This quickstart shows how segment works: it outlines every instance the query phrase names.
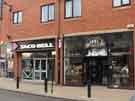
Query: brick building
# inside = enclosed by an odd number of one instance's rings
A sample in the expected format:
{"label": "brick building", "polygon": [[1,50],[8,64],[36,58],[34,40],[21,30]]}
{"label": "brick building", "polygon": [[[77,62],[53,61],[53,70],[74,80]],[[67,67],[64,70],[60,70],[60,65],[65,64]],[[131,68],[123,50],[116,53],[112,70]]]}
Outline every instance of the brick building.
{"label": "brick building", "polygon": [[54,79],[56,83],[64,85],[83,85],[89,78],[93,85],[103,85],[111,87],[120,88],[135,88],[135,80],[134,57],[134,21],[135,15],[134,11],[135,7],[135,0],[106,0],[108,1],[100,0],[101,1],[93,0],[18,0],[4,0],[2,8],[1,31],[2,41],[6,42],[6,54],[5,56],[8,61],[7,64],[10,64],[6,67],[13,70],[14,77],[19,77],[23,80],[42,81],[46,76],[50,80]]}

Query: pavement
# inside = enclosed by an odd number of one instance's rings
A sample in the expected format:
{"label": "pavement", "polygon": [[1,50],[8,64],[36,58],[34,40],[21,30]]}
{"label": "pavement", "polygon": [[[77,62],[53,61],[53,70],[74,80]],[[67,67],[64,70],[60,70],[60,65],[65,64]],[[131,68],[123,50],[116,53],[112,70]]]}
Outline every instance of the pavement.
{"label": "pavement", "polygon": [[0,101],[74,101],[76,100],[63,99],[53,98],[51,97],[37,96],[29,94],[24,94],[20,93],[22,94],[14,92],[10,92],[6,90],[0,90]]}
{"label": "pavement", "polygon": [[48,92],[49,93],[45,94],[44,89],[44,84],[42,83],[23,82],[20,82],[20,88],[18,89],[16,89],[16,82],[17,81],[4,78],[0,78],[0,89],[4,89],[7,90],[24,94],[29,94],[41,96],[44,96],[56,98],[62,98],[69,99],[70,101],[74,100],[83,101],[129,101],[130,98],[134,95],[135,95],[135,90],[117,89],[109,89],[103,86],[92,86],[92,98],[87,98],[87,88],[85,87],[74,87],[62,86],[54,85],[54,91],[52,95],[51,92],[51,85],[48,86]]}

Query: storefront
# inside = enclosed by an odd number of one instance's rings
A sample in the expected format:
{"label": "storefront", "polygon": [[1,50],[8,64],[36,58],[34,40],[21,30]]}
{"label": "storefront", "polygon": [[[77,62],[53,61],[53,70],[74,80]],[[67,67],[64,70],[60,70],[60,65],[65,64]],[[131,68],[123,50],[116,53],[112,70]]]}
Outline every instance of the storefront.
{"label": "storefront", "polygon": [[64,81],[65,85],[84,85],[88,79],[91,79],[92,84],[95,85],[104,85],[108,87],[119,88],[128,88],[133,86],[134,78],[134,65],[133,60],[134,62],[133,43],[133,32],[120,32],[118,33],[113,33],[99,34],[88,36],[79,36],[65,37],[64,40]]}
{"label": "storefront", "polygon": [[0,64],[0,77],[9,78],[14,78],[13,65],[13,57],[12,44],[7,42],[8,43],[4,43],[1,48]]}
{"label": "storefront", "polygon": [[23,41],[14,43],[16,44],[16,49],[15,51],[21,55],[21,78],[24,80],[30,80],[41,81],[45,79],[46,77],[49,81],[50,80],[54,79],[55,63],[55,39],[47,39],[43,40],[39,40]]}

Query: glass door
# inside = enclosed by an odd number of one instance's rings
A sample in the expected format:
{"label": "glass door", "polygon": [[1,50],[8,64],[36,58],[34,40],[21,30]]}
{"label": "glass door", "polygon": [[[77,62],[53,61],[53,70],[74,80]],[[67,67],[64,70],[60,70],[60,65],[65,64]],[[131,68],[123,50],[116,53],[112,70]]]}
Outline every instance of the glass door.
{"label": "glass door", "polygon": [[48,65],[47,58],[45,59],[41,59],[41,80],[44,80],[46,76],[47,79],[48,78],[48,74],[47,69]]}
{"label": "glass door", "polygon": [[40,80],[41,76],[40,78],[41,66],[40,59],[34,59],[34,79],[36,80]]}
{"label": "glass door", "polygon": [[44,80],[45,77],[47,77],[47,59],[45,58],[41,59],[43,58],[38,58],[40,59],[34,59],[34,79],[37,80]]}

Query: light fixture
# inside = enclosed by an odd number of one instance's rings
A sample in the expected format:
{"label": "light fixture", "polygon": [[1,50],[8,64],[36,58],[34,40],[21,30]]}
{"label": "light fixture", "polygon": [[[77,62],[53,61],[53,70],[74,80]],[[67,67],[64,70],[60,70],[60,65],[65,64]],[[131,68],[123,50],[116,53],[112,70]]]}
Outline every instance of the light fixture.
{"label": "light fixture", "polygon": [[56,55],[56,51],[52,51],[52,55]]}
{"label": "light fixture", "polygon": [[0,41],[0,45],[1,45],[5,42],[2,41]]}
{"label": "light fixture", "polygon": [[127,27],[129,29],[133,29],[134,28],[134,24],[127,24],[126,28]]}
{"label": "light fixture", "polygon": [[33,53],[22,53],[22,56],[26,58],[30,57],[32,54]]}

